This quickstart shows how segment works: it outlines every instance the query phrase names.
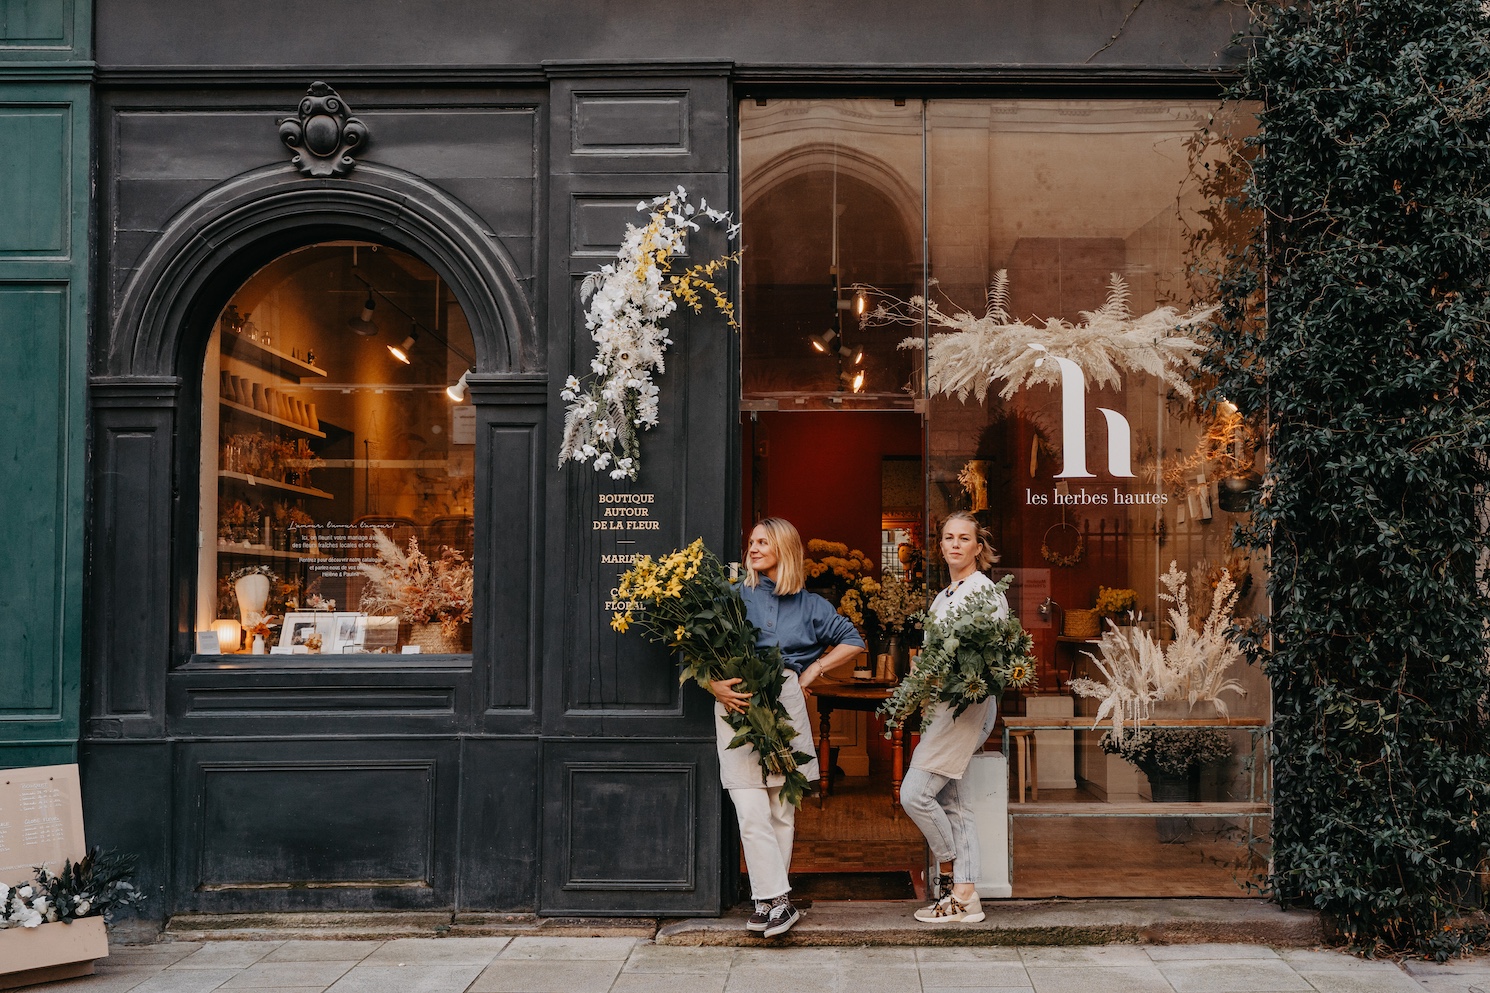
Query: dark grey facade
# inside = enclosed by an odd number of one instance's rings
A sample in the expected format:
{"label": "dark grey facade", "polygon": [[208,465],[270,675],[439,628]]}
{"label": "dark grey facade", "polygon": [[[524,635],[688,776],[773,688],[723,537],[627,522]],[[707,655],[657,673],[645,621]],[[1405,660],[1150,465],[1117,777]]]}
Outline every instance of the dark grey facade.
{"label": "dark grey facade", "polygon": [[[662,425],[647,435],[644,478],[627,488],[587,469],[554,468],[563,378],[588,362],[578,282],[612,253],[637,200],[680,184],[718,204],[735,199],[735,107],[740,99],[825,92],[916,98],[928,92],[1212,93],[1245,8],[1216,0],[1066,0],[1044,3],[662,5],[465,3],[169,4],[153,0],[100,0],[96,8],[96,259],[91,353],[88,534],[81,756],[91,841],[140,853],[146,916],[247,910],[434,909],[582,914],[713,914],[734,895],[735,842],[718,782],[708,699],[678,685],[666,655],[596,624],[605,595],[595,569],[602,541],[589,529],[599,493],[630,488],[655,493],[663,549],[702,535],[713,548],[739,543],[737,343],[718,318],[681,318],[664,384]],[[302,245],[345,238],[382,243],[423,258],[454,290],[472,325],[477,353],[477,610],[471,655],[291,666],[281,658],[206,660],[191,655],[200,387],[206,338],[224,301],[259,266]],[[293,168],[276,130],[314,79],[334,85],[371,132],[348,174],[316,179]],[[719,232],[696,238],[700,258],[725,250]]]}

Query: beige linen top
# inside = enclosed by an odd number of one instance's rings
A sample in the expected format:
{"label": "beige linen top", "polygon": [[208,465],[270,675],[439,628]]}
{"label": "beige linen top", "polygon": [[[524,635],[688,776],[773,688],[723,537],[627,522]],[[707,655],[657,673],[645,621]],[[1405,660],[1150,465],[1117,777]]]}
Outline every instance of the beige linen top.
{"label": "beige linen top", "polygon": [[[953,779],[962,779],[973,753],[986,741],[996,710],[995,701],[991,699],[970,706],[954,719],[954,709],[946,704],[938,704],[929,725],[923,732],[910,764],[912,768]],[[975,572],[962,581],[940,592],[932,602],[930,613],[939,618],[976,591],[993,586],[993,581],[982,572]],[[1008,616],[1007,602],[1001,593],[995,597],[997,619]]]}

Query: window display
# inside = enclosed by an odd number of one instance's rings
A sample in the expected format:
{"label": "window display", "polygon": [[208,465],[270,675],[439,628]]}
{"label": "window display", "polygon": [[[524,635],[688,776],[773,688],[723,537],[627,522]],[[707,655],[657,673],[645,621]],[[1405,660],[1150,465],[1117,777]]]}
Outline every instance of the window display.
{"label": "window display", "polygon": [[312,246],[281,257],[252,276],[224,308],[213,331],[204,362],[197,631],[215,631],[222,653],[330,655],[469,651],[472,603],[474,411],[461,388],[473,363],[473,343],[461,307],[433,269],[403,252],[371,244],[342,242]]}
{"label": "window display", "polygon": [[[768,100],[740,105],[744,252],[742,367],[747,509],[804,522],[824,541],[881,549],[864,582],[895,590],[896,600],[840,594],[840,610],[867,630],[874,651],[891,655],[915,644],[898,595],[909,582],[922,605],[948,582],[948,570],[926,533],[951,512],[966,511],[991,532],[1000,557],[990,578],[1009,581],[1008,604],[1033,637],[1036,683],[1003,699],[1004,742],[1021,756],[1012,832],[1015,896],[1238,895],[1266,860],[1268,682],[1238,652],[1231,626],[1266,611],[1262,564],[1231,547],[1232,525],[1245,516],[1261,480],[1257,411],[1205,406],[1199,339],[1215,304],[1199,264],[1213,238],[1200,185],[1212,155],[1199,134],[1224,127],[1214,102],[1161,100]],[[859,823],[823,840],[822,865],[844,869],[841,849],[895,833],[870,805]],[[1200,804],[1185,818],[1151,817],[1155,803]],[[863,392],[837,366],[857,368],[862,348]]]}

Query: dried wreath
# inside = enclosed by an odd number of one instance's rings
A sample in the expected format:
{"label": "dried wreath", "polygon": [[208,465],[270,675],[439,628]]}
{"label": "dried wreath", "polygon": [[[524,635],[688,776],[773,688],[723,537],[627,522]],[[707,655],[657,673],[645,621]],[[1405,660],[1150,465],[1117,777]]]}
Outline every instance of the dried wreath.
{"label": "dried wreath", "polygon": [[[1051,526],[1046,532],[1041,544],[1041,555],[1048,562],[1059,567],[1071,567],[1076,565],[1084,558],[1085,550],[1084,536],[1073,524],[1063,521]],[[1066,528],[1075,532],[1077,536],[1076,544],[1070,553],[1062,553],[1054,551],[1049,544],[1050,533],[1062,528]]]}

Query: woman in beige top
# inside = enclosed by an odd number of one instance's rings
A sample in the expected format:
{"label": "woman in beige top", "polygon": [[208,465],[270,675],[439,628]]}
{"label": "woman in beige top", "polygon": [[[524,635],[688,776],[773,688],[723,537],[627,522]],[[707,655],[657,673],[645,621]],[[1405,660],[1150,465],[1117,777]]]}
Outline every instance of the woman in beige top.
{"label": "woman in beige top", "polygon": [[[969,804],[960,791],[961,781],[973,754],[984,745],[996,719],[996,702],[991,699],[972,705],[955,717],[953,708],[939,703],[923,734],[901,786],[901,805],[924,835],[939,865],[940,876],[932,905],[915,912],[916,920],[934,924],[983,921],[985,915],[974,887],[981,870],[976,829]],[[951,513],[941,526],[940,549],[951,573],[951,584],[937,595],[929,610],[940,618],[976,591],[995,585],[985,572],[997,559],[988,533],[966,510]],[[996,617],[1007,616],[1007,604],[1000,593],[996,599]]]}

